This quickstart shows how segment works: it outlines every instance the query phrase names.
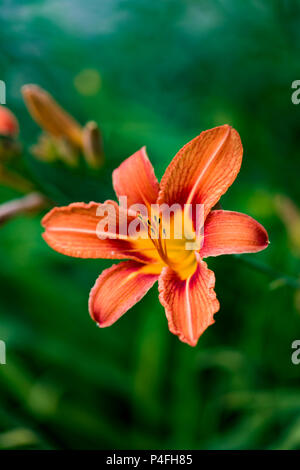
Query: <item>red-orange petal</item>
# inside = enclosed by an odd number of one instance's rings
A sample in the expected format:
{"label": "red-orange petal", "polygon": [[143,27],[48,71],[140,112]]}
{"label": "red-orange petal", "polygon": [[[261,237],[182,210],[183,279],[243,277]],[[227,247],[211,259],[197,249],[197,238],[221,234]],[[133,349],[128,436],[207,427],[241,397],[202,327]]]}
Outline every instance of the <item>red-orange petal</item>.
{"label": "red-orange petal", "polygon": [[[130,238],[124,239],[120,238],[118,221],[119,211],[118,205],[113,201],[107,201],[103,204],[92,202],[88,204],[82,203],[73,203],[66,207],[54,208],[43,218],[42,224],[45,229],[43,237],[50,247],[62,254],[74,257],[85,258],[134,259],[139,261],[146,262],[151,259],[147,256],[138,251],[138,241],[131,240]],[[97,211],[100,207],[104,208],[108,205],[112,205],[115,209],[117,217],[116,224],[116,233],[111,234],[117,238],[100,239],[98,224],[104,216],[97,215]],[[128,222],[133,219],[128,216]]]}
{"label": "red-orange petal", "polygon": [[147,205],[156,203],[159,190],[159,184],[156,177],[151,163],[147,155],[145,146],[124,161],[113,173],[113,186],[118,198],[121,196],[127,196],[128,209],[132,204],[143,204]]}
{"label": "red-orange petal", "polygon": [[200,254],[202,258],[227,254],[252,253],[258,252],[264,249],[268,246],[268,235],[264,227],[251,217],[245,214],[231,211],[217,210],[210,212],[205,222],[204,231],[204,242]]}
{"label": "red-orange petal", "polygon": [[178,336],[180,340],[187,343],[192,346],[196,346],[200,336],[214,321],[213,316],[219,309],[219,303],[214,292],[215,278],[214,273],[208,269],[205,262],[199,260],[197,268],[193,275],[185,280],[181,280],[179,276],[172,270],[168,267],[164,269],[159,279],[159,298],[161,303],[165,309],[170,331],[174,334]]}
{"label": "red-orange petal", "polygon": [[242,158],[242,145],[238,132],[228,125],[224,125],[203,132],[183,147],[174,158],[167,169],[161,181],[158,202],[170,204],[177,203],[204,204],[205,217],[211,209],[234,181],[240,169]]}
{"label": "red-orange petal", "polygon": [[91,291],[89,301],[89,311],[91,316],[97,323],[101,327],[106,327],[111,325],[115,322],[144,296],[158,278],[158,275],[146,273],[143,270],[144,266],[140,263],[133,261],[126,261],[113,266],[108,269],[104,270],[97,280]]}
{"label": "red-orange petal", "polygon": [[0,134],[15,137],[18,135],[19,131],[19,127],[18,122],[14,114],[7,108],[3,106],[0,106]]}

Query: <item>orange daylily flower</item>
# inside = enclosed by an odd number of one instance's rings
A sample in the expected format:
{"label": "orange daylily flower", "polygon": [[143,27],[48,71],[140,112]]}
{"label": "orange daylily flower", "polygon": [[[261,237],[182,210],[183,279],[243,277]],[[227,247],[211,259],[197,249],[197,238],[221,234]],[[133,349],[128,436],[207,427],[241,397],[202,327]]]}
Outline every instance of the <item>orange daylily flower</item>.
{"label": "orange daylily flower", "polygon": [[[202,258],[224,254],[259,252],[268,246],[268,235],[263,226],[249,216],[236,212],[212,209],[235,179],[240,169],[242,158],[242,146],[238,132],[226,124],[204,132],[183,147],[173,159],[159,184],[155,176],[153,168],[143,148],[123,162],[113,173],[113,186],[118,197],[127,196],[129,206],[142,203],[148,207],[152,204],[178,204],[183,208],[185,204],[204,204],[204,221],[202,246],[195,251],[186,249],[186,239],[178,240],[171,236],[169,240],[163,240],[160,218],[155,226],[148,220],[148,238],[138,238],[119,235],[118,223],[112,238],[98,239],[97,230],[99,209],[114,208],[119,214],[124,210],[111,200],[103,204],[93,203],[76,203],[60,208],[55,208],[45,216],[42,223],[45,229],[44,238],[53,249],[63,254],[75,257],[92,258],[129,259],[103,271],[91,291],[89,301],[90,314],[100,327],[110,326],[145,295],[158,279],[160,303],[164,306],[170,331],[179,336],[180,340],[194,347],[205,329],[215,321],[213,317],[220,307],[214,291],[215,277]],[[137,214],[129,211],[127,223],[136,220]]]}

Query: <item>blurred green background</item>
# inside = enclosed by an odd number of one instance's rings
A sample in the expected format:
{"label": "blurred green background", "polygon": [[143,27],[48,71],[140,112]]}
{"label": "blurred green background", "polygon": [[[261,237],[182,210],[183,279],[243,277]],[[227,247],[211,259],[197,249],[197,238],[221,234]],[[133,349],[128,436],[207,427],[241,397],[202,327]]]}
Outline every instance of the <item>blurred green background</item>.
{"label": "blurred green background", "polygon": [[[87,305],[89,291],[99,274],[112,261],[71,259],[53,252],[41,239],[40,213],[31,217],[22,216],[3,225],[0,230],[0,338],[7,344],[7,365],[0,365],[0,448],[69,449],[89,448],[150,449],[249,449],[256,448],[289,449],[300,448],[300,367],[291,363],[291,342],[300,338],[300,292],[229,255],[207,260],[216,275],[216,290],[221,306],[214,325],[201,337],[196,348],[191,348],[169,333],[164,311],[158,300],[156,287],[111,328],[100,330],[89,317]],[[299,276],[300,240],[299,219],[289,217],[290,204],[296,211],[300,198],[299,173],[300,106],[291,103],[291,82],[300,78],[300,5],[298,0],[215,0],[163,0],[42,0],[30,1],[4,0],[1,4],[0,78],[7,84],[7,105],[19,118],[22,140],[27,148],[36,141],[40,131],[29,115],[21,98],[20,87],[26,83],[37,83],[52,93],[59,102],[83,124],[92,118],[100,125],[104,138],[106,165],[99,173],[38,162],[25,150],[22,161],[24,172],[32,175],[44,191],[60,205],[75,201],[104,200],[113,197],[110,171],[142,145],[146,146],[159,178],[178,149],[203,130],[228,122],[239,131],[244,147],[243,167],[237,180],[221,201],[224,208],[247,213],[260,221],[268,230],[271,244],[267,251],[247,257],[294,277]],[[0,203],[16,197],[18,193],[1,185]]]}

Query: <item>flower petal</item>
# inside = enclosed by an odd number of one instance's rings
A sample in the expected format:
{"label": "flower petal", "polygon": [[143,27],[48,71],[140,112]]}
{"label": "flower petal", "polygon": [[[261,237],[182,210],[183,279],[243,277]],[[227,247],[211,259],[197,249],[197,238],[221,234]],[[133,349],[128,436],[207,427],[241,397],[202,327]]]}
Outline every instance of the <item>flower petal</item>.
{"label": "flower petal", "polygon": [[127,202],[128,208],[132,205],[138,203],[148,205],[156,203],[159,190],[159,184],[155,175],[154,170],[147,155],[145,146],[124,161],[113,173],[113,186],[118,198],[121,196],[127,196]]}
{"label": "flower petal", "polygon": [[227,254],[252,253],[260,251],[264,249],[268,246],[268,234],[262,225],[248,215],[231,211],[217,210],[210,212],[205,222],[204,231],[204,242],[200,254],[202,258]]}
{"label": "flower petal", "polygon": [[0,133],[1,135],[5,135],[13,137],[17,136],[19,132],[19,125],[17,120],[14,114],[7,108],[3,106],[0,106]]}
{"label": "flower petal", "polygon": [[174,203],[204,204],[205,217],[211,209],[234,181],[240,169],[242,158],[242,146],[239,135],[236,131],[228,125],[224,125],[203,132],[183,147],[174,158],[167,169],[161,181],[158,201],[160,204],[165,203],[170,205]]}
{"label": "flower petal", "polygon": [[[88,204],[82,203],[74,203],[66,207],[56,208],[52,209],[42,220],[42,224],[45,229],[43,236],[45,240],[52,248],[60,253],[70,256],[82,258],[100,258],[123,259],[125,258],[134,259],[144,262],[150,261],[153,250],[152,244],[148,241],[151,246],[149,250],[145,249],[143,254],[141,250],[147,242],[147,240],[133,240],[125,235],[119,235],[119,206],[113,201],[107,201],[103,204],[92,202]],[[100,239],[100,235],[105,232],[99,232],[99,224],[107,214],[103,216],[99,213],[100,210],[104,212],[110,208],[115,208],[116,219],[115,232],[111,234],[111,238]],[[134,218],[128,216],[127,223]]]}
{"label": "flower petal", "polygon": [[91,291],[89,301],[89,311],[92,318],[97,322],[100,327],[106,327],[111,325],[116,321],[144,296],[158,278],[157,274],[144,273],[144,265],[134,261],[125,261],[108,269],[104,270],[97,280]]}
{"label": "flower petal", "polygon": [[213,316],[219,309],[219,303],[214,292],[215,278],[214,273],[208,269],[206,263],[198,259],[198,265],[196,270],[190,278],[183,280],[172,270],[168,267],[164,269],[159,279],[159,298],[161,303],[165,308],[167,318],[170,331],[174,334],[179,336],[180,340],[187,343],[192,346],[196,345],[200,336],[205,330],[209,326],[214,322]]}

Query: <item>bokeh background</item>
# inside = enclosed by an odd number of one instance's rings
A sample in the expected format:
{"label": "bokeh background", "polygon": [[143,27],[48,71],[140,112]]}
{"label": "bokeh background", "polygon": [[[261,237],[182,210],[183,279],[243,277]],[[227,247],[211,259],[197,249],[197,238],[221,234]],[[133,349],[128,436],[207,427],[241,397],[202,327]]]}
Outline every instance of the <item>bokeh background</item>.
{"label": "bokeh background", "polygon": [[[287,283],[277,271],[297,279],[300,270],[299,157],[300,107],[291,103],[292,81],[300,78],[300,6],[298,0],[217,0],[213,2],[206,0],[38,0],[34,1],[2,0],[1,5],[0,78],[7,84],[7,105],[19,118],[24,151],[20,165],[57,204],[113,198],[111,171],[136,150],[145,144],[159,178],[179,147],[204,130],[227,122],[239,131],[244,147],[244,160],[239,177],[221,202],[224,208],[247,213],[260,221],[268,230],[271,244],[265,252],[244,257],[244,262],[230,255],[208,260],[209,267],[216,272],[216,290],[221,306],[214,325],[207,330],[194,349],[182,343],[168,331],[164,310],[159,303],[156,285],[144,299],[111,328],[100,330],[89,317],[87,307],[88,294],[97,276],[111,261],[70,259],[54,252],[42,241],[40,221],[43,213],[15,218],[0,227],[0,337],[7,345],[7,365],[0,365],[0,448],[67,449],[163,449],[289,449],[300,448],[300,367],[291,363],[291,343],[300,337],[300,291]],[[36,160],[28,150],[41,132],[27,113],[19,88],[26,83],[37,83],[52,93],[59,102],[83,124],[92,119],[97,121],[103,133],[106,158],[105,167],[95,173],[81,168],[70,169],[61,164],[50,165]],[[0,203],[18,197],[18,192],[1,185]],[[266,273],[262,271],[261,264],[271,267]],[[247,264],[250,258],[258,267]]]}

